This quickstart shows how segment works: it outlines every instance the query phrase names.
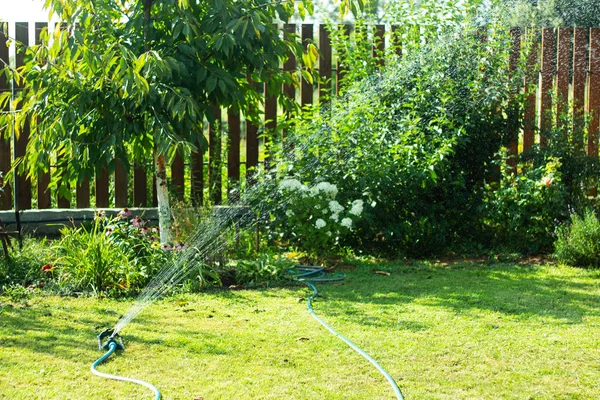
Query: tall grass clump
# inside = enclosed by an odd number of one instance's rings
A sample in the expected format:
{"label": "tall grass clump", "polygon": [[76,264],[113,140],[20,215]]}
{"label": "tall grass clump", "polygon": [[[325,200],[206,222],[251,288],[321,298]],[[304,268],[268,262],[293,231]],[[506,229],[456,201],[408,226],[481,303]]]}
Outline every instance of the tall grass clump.
{"label": "tall grass clump", "polygon": [[600,268],[600,221],[595,212],[591,209],[586,209],[582,216],[573,213],[570,223],[566,224],[559,229],[558,236],[556,242],[554,255],[559,262],[572,266]]}

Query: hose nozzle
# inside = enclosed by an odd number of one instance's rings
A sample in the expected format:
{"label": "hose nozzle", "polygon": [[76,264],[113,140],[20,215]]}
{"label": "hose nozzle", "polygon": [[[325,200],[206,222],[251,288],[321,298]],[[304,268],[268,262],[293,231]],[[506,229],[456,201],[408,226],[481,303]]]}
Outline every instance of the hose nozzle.
{"label": "hose nozzle", "polygon": [[97,336],[98,342],[98,346],[100,350],[108,350],[111,343],[116,343],[116,350],[124,350],[124,345],[121,337],[112,329],[108,328],[103,331]]}

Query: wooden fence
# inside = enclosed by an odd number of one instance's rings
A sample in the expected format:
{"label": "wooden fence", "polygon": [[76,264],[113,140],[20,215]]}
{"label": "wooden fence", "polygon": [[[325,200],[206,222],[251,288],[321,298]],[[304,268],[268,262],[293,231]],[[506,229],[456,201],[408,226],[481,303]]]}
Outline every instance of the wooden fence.
{"label": "wooden fence", "polygon": [[[600,104],[600,28],[542,28],[540,34],[541,40],[537,42],[528,59],[528,72],[523,88],[536,88],[530,94],[525,112],[525,126],[521,131],[515,132],[509,151],[513,154],[528,150],[537,142],[545,142],[537,133],[551,127],[554,122],[548,111],[555,107],[558,113],[570,112],[575,126],[582,123],[586,117],[592,117],[586,144],[582,143],[589,155],[598,156],[598,139]],[[201,201],[207,192],[215,203],[220,203],[229,182],[242,180],[250,169],[263,161],[263,145],[260,135],[261,128],[274,129],[284,116],[279,113],[276,98],[267,97],[265,101],[263,126],[253,126],[231,110],[215,109],[216,123],[205,128],[210,150],[205,154],[197,153],[186,159],[177,155],[170,166],[169,183],[181,199],[190,198]],[[153,183],[152,164],[132,166],[130,177],[121,163],[117,162],[114,175],[110,176],[104,171],[98,171],[93,182],[86,181],[73,188],[74,202],[57,196],[48,189],[49,175],[43,174],[31,181],[22,176],[17,177],[17,204],[19,209],[111,207],[147,207],[156,205],[156,195]],[[324,83],[311,84],[303,80],[299,88],[285,86],[281,89],[302,105],[314,104],[326,93],[337,92],[344,72],[338,61],[325,25],[302,24],[288,24],[283,27],[285,31],[298,33],[304,43],[313,42],[317,44],[321,53],[318,63],[318,69]],[[23,156],[27,143],[27,132],[23,133],[13,149],[9,141],[0,140],[0,171],[9,171],[13,156]],[[15,40],[30,44],[30,29],[34,34],[33,43],[39,42],[39,34],[46,24],[36,22],[33,27],[25,23],[17,23],[14,28]],[[373,55],[381,55],[391,41],[388,34],[396,28],[377,24],[374,28]],[[511,64],[515,68],[525,34],[517,28],[511,30],[513,42]],[[0,195],[0,210],[14,208],[13,190],[6,184]],[[9,62],[9,50],[6,46],[6,38],[0,33],[0,59]],[[290,58],[283,67],[287,71],[296,69],[296,59]],[[4,77],[0,75],[0,90],[9,90],[9,84]],[[555,92],[562,101],[553,102],[551,91]],[[23,63],[22,55],[15,58],[17,67]]]}

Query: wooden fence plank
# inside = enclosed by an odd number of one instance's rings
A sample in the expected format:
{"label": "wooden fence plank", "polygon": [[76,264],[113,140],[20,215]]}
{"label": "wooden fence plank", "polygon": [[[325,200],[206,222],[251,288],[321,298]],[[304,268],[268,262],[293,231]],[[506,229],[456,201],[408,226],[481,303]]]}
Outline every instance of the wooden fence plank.
{"label": "wooden fence plank", "polygon": [[[509,110],[509,114],[508,118],[509,122],[509,130],[510,140],[508,150],[508,164],[512,171],[516,171],[518,151],[519,117],[515,110]],[[510,30],[511,40],[511,47],[509,63],[509,69],[512,74],[517,68],[521,50],[521,30],[518,28],[514,28]],[[516,97],[517,93],[514,92],[511,94]]]}
{"label": "wooden fence plank", "polygon": [[147,188],[148,184],[148,176],[145,167],[134,164],[133,175],[133,207],[146,207],[148,202]]}
{"label": "wooden fence plank", "polygon": [[542,49],[540,95],[541,99],[540,108],[540,145],[544,145],[547,141],[546,135],[552,128],[552,94],[556,55],[555,54],[555,33],[554,28],[542,28]]}
{"label": "wooden fence plank", "polygon": [[78,183],[76,187],[76,208],[90,208],[90,183],[89,178],[85,177],[82,182]]}
{"label": "wooden fence plank", "polygon": [[106,166],[96,170],[95,187],[96,208],[105,208],[109,207],[109,176],[108,171]]}
{"label": "wooden fence plank", "polygon": [[204,152],[201,150],[194,150],[191,155],[191,200],[194,205],[199,206],[203,205],[204,183]]}
{"label": "wooden fence plank", "polygon": [[177,151],[173,159],[171,166],[171,184],[174,190],[177,200],[183,201],[185,193],[185,165],[183,157],[180,151]]}
{"label": "wooden fence plank", "polygon": [[585,89],[586,83],[587,59],[587,29],[583,28],[574,28],[573,74],[572,80],[573,92],[573,103],[572,107],[573,119],[573,139],[580,150],[583,150],[584,144],[583,130],[585,121],[584,116]]}
{"label": "wooden fence plank", "polygon": [[[313,104],[313,100],[314,88],[313,84],[302,78],[301,83],[301,106],[309,105]],[[314,34],[313,30],[314,26],[313,24],[302,24],[302,42],[305,52],[307,49],[308,44],[312,43],[314,38]]]}
{"label": "wooden fence plank", "polygon": [[394,25],[391,27],[392,31],[391,38],[390,42],[393,47],[393,51],[398,57],[402,57],[402,29],[399,25]]}
{"label": "wooden fence plank", "polygon": [[587,150],[587,155],[598,158],[598,141],[600,125],[600,28],[590,28],[589,51],[589,74],[588,97],[588,112],[591,117],[588,133]]}
{"label": "wooden fence plank", "polygon": [[[50,174],[49,170],[46,172],[39,172],[37,180],[37,209],[49,209],[51,206],[51,192],[49,188],[50,178]],[[41,44],[41,34],[44,29],[47,29],[48,24],[44,22],[35,22],[35,44],[37,45]]]}
{"label": "wooden fence plank", "polygon": [[115,170],[114,174],[115,184],[115,191],[114,195],[115,203],[115,207],[120,208],[124,208],[129,206],[128,201],[128,192],[129,188],[128,181],[128,176],[123,163],[125,163],[119,159],[115,159]]}
{"label": "wooden fence plank", "polygon": [[[293,54],[289,53],[288,58],[283,65],[284,72],[292,72],[296,70],[296,60]],[[283,86],[283,91],[286,96],[291,99],[295,99],[295,86],[291,84],[287,84]],[[296,24],[284,24],[284,34],[288,37],[296,33]]]}
{"label": "wooden fence plank", "polygon": [[[342,60],[345,56],[345,52],[341,49],[337,49],[337,55],[336,78],[336,94],[341,94],[342,88],[342,83],[346,74],[346,70],[347,68]],[[352,26],[347,24],[343,24],[345,25],[340,25],[338,29],[343,29],[346,36],[349,38],[351,32]]]}
{"label": "wooden fence plank", "polygon": [[271,148],[272,142],[275,143],[279,142],[283,139],[280,137],[276,137],[277,133],[277,96],[271,93],[267,84],[264,84],[265,102],[265,130],[264,134],[265,142],[265,168],[270,170]]}
{"label": "wooden fence plank", "polygon": [[[573,58],[571,54],[571,28],[565,27],[560,27],[558,30],[557,51],[558,55],[556,71],[557,88],[556,89],[556,105],[557,123],[564,119],[564,118],[568,112],[569,90],[569,79],[571,64]],[[559,128],[567,128],[562,126]]]}
{"label": "wooden fence plank", "polygon": [[256,168],[258,167],[259,155],[258,127],[251,123],[247,119],[246,124],[246,179],[249,184],[254,184],[255,182],[254,176],[256,172]]}
{"label": "wooden fence plank", "polygon": [[228,178],[231,182],[239,182],[240,176],[240,150],[241,126],[240,115],[238,111],[229,108],[228,113],[229,146],[228,144],[228,160],[227,164]]}
{"label": "wooden fence plank", "polygon": [[385,65],[385,25],[379,24],[375,26],[373,41],[373,56],[377,61],[377,65],[382,69]]}
{"label": "wooden fence plank", "polygon": [[[2,182],[0,182],[0,199],[0,210],[8,210],[12,209],[12,187],[6,183],[8,171],[10,170],[12,158],[10,140],[0,137],[0,173],[3,175]],[[2,63],[9,63],[9,49],[7,45],[8,36],[7,35],[8,26],[5,22],[0,25],[0,59]],[[6,92],[10,90],[5,74],[0,74],[0,93]],[[9,111],[9,106],[2,111],[6,112]]]}
{"label": "wooden fence plank", "polygon": [[319,86],[319,102],[323,104],[331,94],[332,76],[332,48],[330,34],[325,24],[319,24],[319,48],[320,52],[319,65],[319,73],[320,77]]}
{"label": "wooden fence plank", "polygon": [[523,151],[525,152],[531,150],[534,144],[536,121],[536,88],[538,84],[539,72],[537,66],[538,52],[537,29],[530,29],[527,33],[528,39],[532,41],[527,60],[527,76],[526,74],[524,85],[527,96],[524,115],[523,142]]}
{"label": "wooden fence plank", "polygon": [[213,107],[214,117],[214,121],[209,126],[209,179],[210,199],[215,204],[221,204],[222,200],[222,185],[221,162],[222,141],[221,122],[221,109],[217,106]]}
{"label": "wooden fence plank", "polygon": [[[32,187],[30,179],[28,179],[25,173],[17,173],[17,195],[18,208],[22,210],[31,208],[32,198]],[[30,128],[28,120],[26,121],[16,141],[16,149],[15,153],[16,157],[22,157],[26,155],[26,149],[29,139]],[[25,46],[29,46],[29,24],[26,22],[20,22],[16,24],[15,37],[16,41],[23,43]],[[24,65],[24,50],[16,53],[16,68],[20,67]],[[20,90],[21,86],[17,86],[17,90]]]}

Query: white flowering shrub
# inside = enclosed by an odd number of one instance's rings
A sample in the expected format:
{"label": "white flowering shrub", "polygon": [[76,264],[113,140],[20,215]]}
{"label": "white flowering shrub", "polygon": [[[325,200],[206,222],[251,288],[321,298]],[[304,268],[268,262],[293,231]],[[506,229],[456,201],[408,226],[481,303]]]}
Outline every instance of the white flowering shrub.
{"label": "white flowering shrub", "polygon": [[331,248],[338,244],[343,237],[351,232],[355,224],[361,217],[363,210],[363,200],[359,199],[343,204],[337,201],[338,189],[336,185],[326,182],[320,182],[312,186],[306,185],[296,179],[290,178],[281,181],[278,186],[278,193],[282,210],[273,215],[270,234],[276,239],[286,241],[290,244],[315,256],[320,256],[327,252],[331,252]]}

